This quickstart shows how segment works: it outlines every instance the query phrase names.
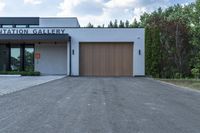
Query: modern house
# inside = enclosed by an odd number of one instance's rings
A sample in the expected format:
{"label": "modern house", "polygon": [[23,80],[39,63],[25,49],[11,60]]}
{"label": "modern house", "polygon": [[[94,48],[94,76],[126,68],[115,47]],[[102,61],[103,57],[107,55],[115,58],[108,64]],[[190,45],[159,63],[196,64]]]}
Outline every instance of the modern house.
{"label": "modern house", "polygon": [[0,17],[0,71],[10,70],[21,71],[38,71],[45,75],[63,75],[63,74],[71,76],[144,76],[145,72],[144,68],[145,64],[144,59],[145,58],[144,51],[144,28],[138,28],[81,28],[77,19],[78,18],[50,18],[28,17]]}

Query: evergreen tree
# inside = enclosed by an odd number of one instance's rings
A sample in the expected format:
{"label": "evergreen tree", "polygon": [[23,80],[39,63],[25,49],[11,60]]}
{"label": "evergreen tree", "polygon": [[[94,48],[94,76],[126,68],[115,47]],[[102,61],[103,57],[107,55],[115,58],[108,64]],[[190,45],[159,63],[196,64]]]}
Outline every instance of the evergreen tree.
{"label": "evergreen tree", "polygon": [[125,25],[123,21],[121,20],[120,19],[119,28],[125,28]]}
{"label": "evergreen tree", "polygon": [[129,28],[130,25],[128,20],[126,20],[125,25],[126,28]]}
{"label": "evergreen tree", "polygon": [[94,28],[94,26],[89,22],[87,26],[85,27],[88,28]]}
{"label": "evergreen tree", "polygon": [[139,21],[138,23],[136,19],[134,19],[134,21],[131,26],[133,28],[139,28],[139,24],[140,26]]}
{"label": "evergreen tree", "polygon": [[150,70],[151,66],[151,58],[152,60],[151,54],[152,56],[151,52],[152,54],[151,44],[152,46],[152,41],[150,28],[147,27],[145,30],[145,69],[146,75],[151,75],[151,68]]}
{"label": "evergreen tree", "polygon": [[108,28],[113,28],[114,26],[112,21],[110,21],[109,25],[108,23]]}
{"label": "evergreen tree", "polygon": [[158,27],[154,27],[156,28],[152,28],[152,33],[151,31],[152,37],[151,52],[151,68],[150,66],[151,75],[153,75],[153,76],[158,78],[160,77],[159,73],[160,75],[159,65],[160,67],[160,55],[161,57],[160,50],[160,32]]}
{"label": "evergreen tree", "polygon": [[117,19],[115,19],[114,24],[114,28],[118,28],[118,23]]}

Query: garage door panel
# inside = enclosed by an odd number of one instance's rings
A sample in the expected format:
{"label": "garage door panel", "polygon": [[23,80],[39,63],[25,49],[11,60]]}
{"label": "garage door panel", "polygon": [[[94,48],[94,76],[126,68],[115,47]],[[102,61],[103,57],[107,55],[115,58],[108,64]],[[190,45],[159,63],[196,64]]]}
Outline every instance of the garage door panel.
{"label": "garage door panel", "polygon": [[131,43],[80,43],[80,75],[85,76],[132,76],[133,72],[133,44]]}

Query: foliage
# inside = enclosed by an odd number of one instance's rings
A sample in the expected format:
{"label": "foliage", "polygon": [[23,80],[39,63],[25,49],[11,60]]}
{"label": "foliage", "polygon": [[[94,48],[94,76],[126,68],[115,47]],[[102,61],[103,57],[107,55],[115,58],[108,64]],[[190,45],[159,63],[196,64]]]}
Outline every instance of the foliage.
{"label": "foliage", "polygon": [[91,24],[90,21],[86,27],[87,28],[94,28],[93,24]]}
{"label": "foliage", "polygon": [[[146,29],[146,44],[150,36],[152,41],[146,45],[146,55],[151,55],[151,58],[149,59],[146,58],[146,69],[147,75],[152,75],[153,77],[170,78],[180,78],[190,76],[191,73],[190,68],[191,70],[190,60],[192,59],[191,55],[192,47],[190,43],[191,38],[190,37],[190,23],[189,14],[192,10],[193,5],[185,6],[177,5],[170,7],[163,11],[161,8],[154,12],[149,14],[145,13],[141,16],[141,21],[140,25]],[[157,32],[153,33],[152,29],[153,30],[157,30]],[[151,32],[147,32],[147,30],[151,29]]]}
{"label": "foliage", "polygon": [[199,78],[200,74],[200,73],[199,69],[195,68],[194,67],[191,71],[191,72],[195,79],[196,77],[196,79]]}
{"label": "foliage", "polygon": [[146,40],[145,43],[146,49],[145,54],[146,52],[146,68],[145,66],[146,70],[146,74],[148,75],[152,75],[154,77],[159,77],[160,69],[160,60],[161,56],[160,51],[160,35],[159,37],[160,32],[159,28],[155,27],[151,28],[146,28],[146,32],[145,36]]}
{"label": "foliage", "polygon": [[28,76],[40,76],[40,72],[35,72],[29,71],[31,72],[27,71],[0,71],[0,75],[15,75]]}

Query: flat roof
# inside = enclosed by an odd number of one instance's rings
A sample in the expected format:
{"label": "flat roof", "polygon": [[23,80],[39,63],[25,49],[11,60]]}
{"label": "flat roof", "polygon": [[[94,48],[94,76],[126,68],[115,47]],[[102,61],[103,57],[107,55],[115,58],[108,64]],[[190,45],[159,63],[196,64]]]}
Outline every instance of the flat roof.
{"label": "flat roof", "polygon": [[39,25],[39,17],[0,17],[0,25]]}

